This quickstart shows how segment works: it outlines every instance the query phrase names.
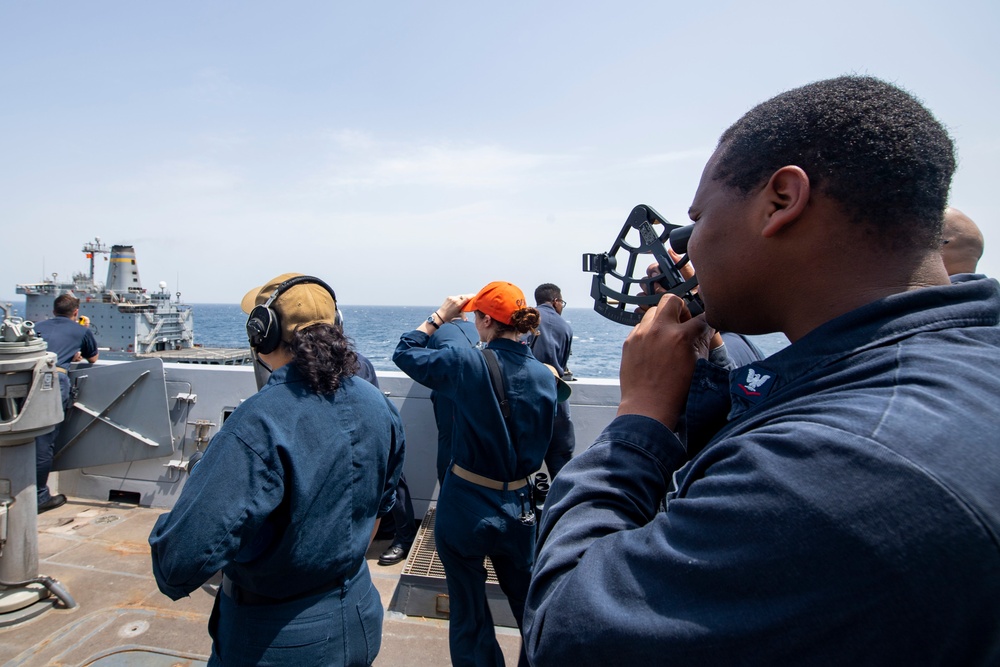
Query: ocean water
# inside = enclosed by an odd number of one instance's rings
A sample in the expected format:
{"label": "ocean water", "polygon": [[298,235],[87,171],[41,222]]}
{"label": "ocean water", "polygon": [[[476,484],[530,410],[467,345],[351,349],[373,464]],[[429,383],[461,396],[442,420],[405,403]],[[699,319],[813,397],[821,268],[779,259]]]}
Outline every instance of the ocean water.
{"label": "ocean water", "polygon": [[[401,334],[415,328],[436,306],[357,306],[343,305],[342,309],[347,334],[354,341],[356,349],[369,358],[377,370],[398,370],[390,359]],[[573,328],[574,337],[569,367],[576,377],[605,378],[617,379],[622,344],[632,328],[607,320],[591,309],[581,308],[565,308],[563,316]],[[246,317],[238,304],[191,304],[194,317],[195,343],[205,347],[247,348],[245,332]],[[767,356],[789,344],[781,333],[750,337]],[[24,314],[24,300],[12,304],[17,313]]]}
{"label": "ocean water", "polygon": [[[369,358],[377,370],[398,370],[390,359],[401,334],[416,327],[434,310],[434,306],[357,306],[343,305],[342,309],[347,334],[354,341],[356,349]],[[573,328],[574,336],[569,367],[576,377],[617,378],[622,344],[632,328],[607,320],[591,309],[567,308],[562,315]],[[222,304],[193,304],[196,343],[208,347],[246,347],[244,328],[246,317],[238,305]],[[772,354],[787,345],[787,340],[781,333],[751,337],[765,354]]]}

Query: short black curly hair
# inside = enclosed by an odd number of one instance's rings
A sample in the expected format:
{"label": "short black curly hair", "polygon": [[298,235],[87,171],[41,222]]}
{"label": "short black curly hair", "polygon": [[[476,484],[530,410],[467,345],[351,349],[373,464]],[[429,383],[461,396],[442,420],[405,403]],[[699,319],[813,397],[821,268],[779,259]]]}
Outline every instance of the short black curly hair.
{"label": "short black curly hair", "polygon": [[754,107],[721,135],[714,178],[746,194],[763,185],[777,169],[787,165],[798,165],[808,174],[812,187],[838,202],[847,216],[889,247],[938,248],[951,179],[956,166],[953,143],[946,129],[917,98],[893,84],[868,76],[844,76],[813,83],[782,93]]}

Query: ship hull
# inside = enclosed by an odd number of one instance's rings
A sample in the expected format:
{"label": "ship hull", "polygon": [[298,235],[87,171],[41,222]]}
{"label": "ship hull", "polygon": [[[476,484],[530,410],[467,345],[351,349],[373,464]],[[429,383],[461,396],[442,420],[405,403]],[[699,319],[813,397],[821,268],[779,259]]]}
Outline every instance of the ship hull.
{"label": "ship hull", "polygon": [[[119,303],[105,302],[103,295],[77,295],[80,300],[79,315],[87,318],[100,350],[130,354],[147,354],[155,352],[192,348],[194,344],[193,317],[190,307],[174,305],[168,301],[154,300],[147,304]],[[52,308],[57,293],[26,293],[25,319],[37,322],[53,317]]]}

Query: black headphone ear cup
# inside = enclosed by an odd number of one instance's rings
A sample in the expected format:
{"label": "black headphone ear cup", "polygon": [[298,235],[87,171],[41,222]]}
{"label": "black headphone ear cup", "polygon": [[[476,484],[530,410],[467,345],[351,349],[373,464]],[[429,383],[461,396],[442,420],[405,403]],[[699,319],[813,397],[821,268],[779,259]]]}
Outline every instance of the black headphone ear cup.
{"label": "black headphone ear cup", "polygon": [[[295,285],[309,283],[318,284],[328,291],[336,306],[336,295],[332,288],[320,279],[309,276],[295,276],[277,286],[264,304],[255,306],[249,315],[246,324],[246,330],[250,346],[259,354],[267,354],[277,349],[281,341],[281,326],[277,312],[269,308],[281,294]],[[342,316],[338,308],[336,322],[342,326]]]}
{"label": "black headphone ear cup", "polygon": [[275,350],[280,342],[280,322],[276,312],[265,306],[259,305],[252,310],[248,318],[246,325],[247,334],[250,346],[255,349],[257,353],[266,354]]}

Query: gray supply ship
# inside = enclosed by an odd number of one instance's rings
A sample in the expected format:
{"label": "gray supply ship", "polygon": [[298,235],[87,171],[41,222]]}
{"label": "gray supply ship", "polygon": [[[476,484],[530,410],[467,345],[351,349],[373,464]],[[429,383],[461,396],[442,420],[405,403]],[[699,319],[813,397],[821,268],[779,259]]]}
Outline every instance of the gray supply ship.
{"label": "gray supply ship", "polygon": [[[132,354],[147,354],[170,350],[182,350],[194,347],[193,317],[190,307],[181,303],[179,291],[174,302],[163,281],[159,282],[159,291],[149,293],[141,283],[134,247],[130,245],[112,245],[110,249],[97,238],[93,242],[85,243],[82,249],[89,261],[89,273],[75,272],[71,282],[57,282],[58,274],[53,274],[52,280],[16,285],[16,293],[26,295],[25,319],[35,322],[51,318],[53,302],[60,294],[70,292],[80,299],[80,316],[87,318],[101,351]],[[95,260],[103,255],[108,263],[106,284],[95,281]]]}
{"label": "gray supply ship", "polygon": [[[98,237],[92,242],[84,243],[82,250],[89,262],[89,273],[74,272],[71,282],[59,282],[57,273],[52,274],[52,279],[36,283],[17,284],[16,292],[25,296],[25,320],[35,322],[51,318],[54,300],[61,294],[70,292],[80,299],[79,316],[94,333],[102,359],[125,359],[157,357],[174,362],[236,365],[249,364],[251,360],[249,349],[203,348],[195,343],[193,313],[191,307],[180,301],[180,291],[173,295],[166,289],[166,283],[160,280],[158,291],[150,292],[142,286],[134,247],[130,245],[112,245],[110,250]],[[100,255],[108,262],[107,276],[105,284],[95,281],[95,263]]]}

